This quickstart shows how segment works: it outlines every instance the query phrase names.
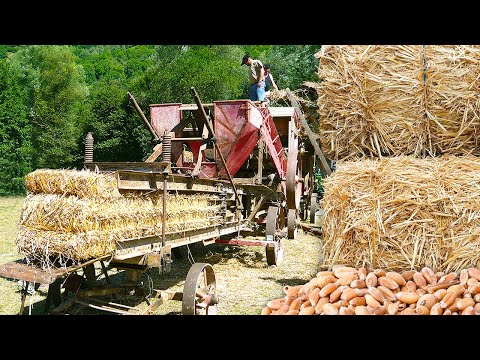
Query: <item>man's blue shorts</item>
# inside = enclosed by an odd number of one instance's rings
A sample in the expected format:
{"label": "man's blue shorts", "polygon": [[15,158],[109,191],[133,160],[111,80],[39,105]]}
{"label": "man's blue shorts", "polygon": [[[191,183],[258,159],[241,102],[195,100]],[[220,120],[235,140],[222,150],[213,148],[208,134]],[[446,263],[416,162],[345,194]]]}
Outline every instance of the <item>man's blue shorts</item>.
{"label": "man's blue shorts", "polygon": [[256,100],[264,101],[265,95],[265,82],[266,81],[262,80],[261,85],[259,88],[257,83],[255,83],[251,84],[249,90],[249,99],[253,101],[258,101]]}

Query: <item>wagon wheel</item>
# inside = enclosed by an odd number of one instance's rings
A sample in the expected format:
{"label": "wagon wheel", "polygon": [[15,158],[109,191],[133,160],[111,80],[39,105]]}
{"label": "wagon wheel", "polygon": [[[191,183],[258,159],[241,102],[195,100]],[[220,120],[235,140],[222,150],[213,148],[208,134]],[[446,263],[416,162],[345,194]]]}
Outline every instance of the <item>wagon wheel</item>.
{"label": "wagon wheel", "polygon": [[312,193],[310,201],[310,222],[311,224],[315,223],[315,214],[317,210],[317,204],[318,194],[316,193]]}
{"label": "wagon wheel", "polygon": [[300,203],[302,184],[298,182],[298,170],[298,147],[295,147],[289,151],[287,163],[286,180],[286,193],[287,209],[299,209]]}
{"label": "wagon wheel", "polygon": [[266,249],[266,256],[268,265],[279,265],[283,258],[284,246],[283,239],[276,236],[277,229],[283,229],[285,222],[284,220],[285,218],[283,207],[271,206],[268,209],[266,225],[266,237],[268,241],[273,239],[274,243],[272,244],[267,244]]}
{"label": "wagon wheel", "polygon": [[287,235],[289,239],[295,239],[298,231],[297,222],[297,214],[295,209],[290,209],[288,210],[287,221]]}
{"label": "wagon wheel", "polygon": [[216,282],[213,268],[210,264],[202,263],[194,263],[191,267],[187,275],[184,287],[182,305],[182,314],[187,315],[216,315],[216,307],[218,300],[216,296]]}

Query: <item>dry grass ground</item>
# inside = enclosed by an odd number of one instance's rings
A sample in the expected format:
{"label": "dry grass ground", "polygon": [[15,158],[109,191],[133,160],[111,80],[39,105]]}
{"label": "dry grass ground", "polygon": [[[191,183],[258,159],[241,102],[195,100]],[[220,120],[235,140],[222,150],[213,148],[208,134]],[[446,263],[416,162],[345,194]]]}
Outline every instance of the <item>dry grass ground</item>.
{"label": "dry grass ground", "polygon": [[[182,291],[186,276],[191,265],[191,261],[208,263],[212,265],[215,271],[219,301],[217,312],[220,315],[258,315],[268,300],[283,296],[283,286],[303,284],[309,281],[317,273],[320,260],[321,246],[319,237],[299,231],[297,239],[285,241],[285,254],[280,266],[267,266],[264,247],[250,247],[214,244],[204,246],[200,243],[190,245],[188,249],[184,246],[181,250],[183,258],[174,258],[171,273],[161,275],[154,269],[143,275],[142,280],[147,288],[151,286],[156,289]],[[0,264],[18,258],[14,243],[16,228],[24,198],[0,198]],[[0,314],[17,314],[20,303],[20,295],[16,281],[0,278]],[[26,313],[29,311],[30,298],[32,303],[31,314],[43,314],[47,286],[42,285],[33,297],[28,297]],[[156,314],[181,314],[181,302],[171,301],[157,308]],[[112,269],[108,272],[112,281],[121,283],[125,272]],[[147,305],[143,302],[135,304],[140,309]],[[99,279],[102,280],[100,269],[98,268]],[[78,313],[88,313],[82,310]]]}

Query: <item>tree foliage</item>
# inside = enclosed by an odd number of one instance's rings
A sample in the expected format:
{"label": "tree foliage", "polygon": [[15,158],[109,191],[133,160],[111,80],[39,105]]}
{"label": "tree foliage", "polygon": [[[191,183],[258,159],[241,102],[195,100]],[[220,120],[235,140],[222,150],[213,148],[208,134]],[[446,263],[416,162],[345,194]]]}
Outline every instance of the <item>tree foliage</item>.
{"label": "tree foliage", "polygon": [[32,150],[30,138],[31,132],[31,127],[28,122],[27,109],[25,102],[26,95],[23,89],[18,82],[18,75],[9,60],[0,60],[0,195],[21,194],[25,192],[24,179],[24,175],[31,170],[30,160],[32,155]]}
{"label": "tree foliage", "polygon": [[29,46],[17,51],[16,56],[21,64],[25,81],[29,90],[29,115],[32,128],[31,139],[32,145],[35,150],[32,156],[32,168],[58,168],[65,167],[73,163],[75,159],[76,144],[80,137],[79,126],[79,113],[87,95],[87,91],[83,71],[70,47],[66,46]]}

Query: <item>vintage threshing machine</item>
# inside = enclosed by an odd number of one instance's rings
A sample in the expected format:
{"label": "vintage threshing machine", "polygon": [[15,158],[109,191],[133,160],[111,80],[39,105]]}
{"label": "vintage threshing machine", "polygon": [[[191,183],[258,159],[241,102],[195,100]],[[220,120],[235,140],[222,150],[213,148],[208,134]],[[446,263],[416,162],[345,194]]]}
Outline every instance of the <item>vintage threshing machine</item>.
{"label": "vintage threshing machine", "polygon": [[[121,291],[142,293],[138,286],[140,275],[149,268],[159,268],[162,273],[171,270],[172,251],[189,244],[201,242],[205,245],[213,243],[265,246],[267,264],[278,265],[283,257],[284,237],[295,238],[298,218],[306,219],[309,208],[315,209],[316,198],[312,195],[314,156],[311,143],[304,142],[300,134],[300,119],[295,107],[263,107],[258,103],[247,100],[216,101],[211,104],[202,104],[197,92],[191,88],[195,104],[168,103],[150,105],[150,122],[145,116],[132,95],[128,93],[134,106],[153,138],[153,153],[143,162],[94,162],[94,140],[92,134],[88,134],[85,143],[85,168],[102,173],[110,173],[116,177],[118,190],[122,192],[156,192],[163,195],[163,225],[161,235],[117,240],[115,251],[111,254],[67,267],[46,271],[20,260],[0,266],[0,276],[23,280],[37,287],[41,284],[49,284],[46,308],[48,312],[52,301],[54,306],[52,313],[63,313],[76,304],[118,313],[151,313],[162,303],[168,300],[181,300],[183,314],[213,314],[216,309],[215,275],[211,264],[195,263],[188,273],[182,294],[156,290],[144,296],[149,304],[146,310],[141,311],[119,304],[93,299],[92,296],[117,294]],[[204,228],[179,232],[166,232],[165,222],[169,209],[167,193],[197,194],[202,193],[215,195],[220,203],[222,220]],[[86,289],[75,288],[75,295],[66,300],[60,290],[79,269],[89,285]],[[120,287],[108,283],[107,267],[126,270],[127,285]],[[94,264],[100,262],[107,284],[100,287],[95,285],[97,277]],[[265,234],[260,240],[250,240],[239,235],[244,232]],[[25,286],[22,296],[21,314],[29,286]]]}

